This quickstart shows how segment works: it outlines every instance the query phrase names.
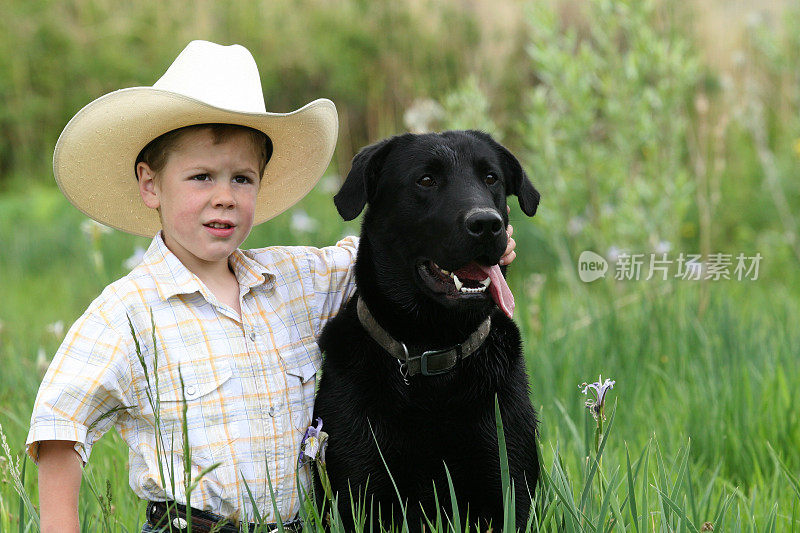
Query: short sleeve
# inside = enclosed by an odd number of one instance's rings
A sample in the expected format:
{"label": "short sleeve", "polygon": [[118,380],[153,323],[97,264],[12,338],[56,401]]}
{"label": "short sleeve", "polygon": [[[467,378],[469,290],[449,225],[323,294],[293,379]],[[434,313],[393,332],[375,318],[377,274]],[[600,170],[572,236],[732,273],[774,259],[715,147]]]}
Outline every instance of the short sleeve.
{"label": "short sleeve", "polygon": [[315,295],[315,310],[317,314],[315,331],[318,336],[329,319],[337,314],[339,310],[349,299],[355,291],[355,282],[354,267],[358,249],[359,237],[350,236],[339,241],[336,245],[313,250],[310,254],[311,263],[310,268],[313,281],[313,288]]}
{"label": "short sleeve", "polygon": [[87,312],[71,328],[50,365],[40,386],[33,409],[30,429],[26,443],[27,451],[33,460],[38,462],[38,443],[45,440],[64,440],[77,442],[75,448],[84,462],[88,462],[92,446],[115,422],[121,410],[133,405],[130,388],[132,377],[128,354],[133,345],[130,336],[121,335],[101,318]]}

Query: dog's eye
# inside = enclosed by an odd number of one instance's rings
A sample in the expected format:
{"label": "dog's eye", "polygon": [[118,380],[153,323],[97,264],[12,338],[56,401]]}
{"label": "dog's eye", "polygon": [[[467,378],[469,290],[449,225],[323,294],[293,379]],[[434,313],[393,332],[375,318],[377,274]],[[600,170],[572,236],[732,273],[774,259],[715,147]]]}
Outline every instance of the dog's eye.
{"label": "dog's eye", "polygon": [[484,179],[484,180],[487,185],[491,185],[495,184],[498,180],[497,176],[493,173],[489,173]]}
{"label": "dog's eye", "polygon": [[428,175],[424,175],[417,180],[417,183],[423,187],[431,187],[435,185],[436,183],[434,179],[430,176]]}

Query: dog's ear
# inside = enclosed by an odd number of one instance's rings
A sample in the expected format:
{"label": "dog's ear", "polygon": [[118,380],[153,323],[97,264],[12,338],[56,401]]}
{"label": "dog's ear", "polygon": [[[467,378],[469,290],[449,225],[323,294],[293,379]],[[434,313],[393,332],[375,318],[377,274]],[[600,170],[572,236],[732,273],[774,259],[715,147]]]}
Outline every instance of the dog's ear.
{"label": "dog's ear", "polygon": [[334,197],[334,203],[341,217],[347,221],[351,220],[357,217],[374,194],[376,181],[382,165],[396,137],[392,137],[362,148],[353,159],[351,169],[340,190]]}
{"label": "dog's ear", "polygon": [[506,179],[507,194],[515,194],[518,198],[519,204],[523,212],[528,216],[532,216],[536,213],[540,200],[540,194],[528,178],[525,172],[519,162],[513,154],[487,134],[483,132],[471,130],[469,133],[486,142],[496,151],[500,158],[503,172]]}

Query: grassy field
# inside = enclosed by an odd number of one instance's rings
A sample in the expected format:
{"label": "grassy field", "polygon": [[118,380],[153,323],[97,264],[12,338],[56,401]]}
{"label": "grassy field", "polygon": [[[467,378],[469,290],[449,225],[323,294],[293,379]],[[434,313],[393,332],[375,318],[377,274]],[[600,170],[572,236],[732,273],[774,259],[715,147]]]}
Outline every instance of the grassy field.
{"label": "grassy field", "polygon": [[[341,128],[331,172],[344,172],[360,145],[412,127],[406,113],[412,109],[423,128],[484,128],[514,151],[544,198],[535,220],[526,219],[511,200],[519,256],[508,273],[517,302],[516,319],[523,332],[533,401],[541,416],[541,452],[545,468],[532,531],[800,531],[800,329],[800,104],[800,9],[790,1],[561,0],[524,2],[367,2],[352,0],[298,2],[249,0],[230,4],[144,1],[120,6],[100,0],[75,0],[56,5],[42,0],[12,0],[0,24],[0,68],[0,346],[0,420],[5,438],[0,455],[0,531],[35,531],[36,469],[23,455],[31,410],[40,379],[67,329],[105,285],[129,272],[131,258],[150,241],[94,227],[56,191],[49,168],[54,140],[72,114],[93,98],[117,88],[152,83],[191,38],[243,43],[255,51],[269,108],[285,112],[322,95],[338,105]],[[577,260],[584,249],[610,257],[623,250],[647,254],[665,248],[673,261],[681,253],[763,255],[758,279],[737,281],[617,281],[611,278],[583,284],[577,277]],[[84,531],[139,531],[145,510],[128,487],[126,446],[112,430],[95,446],[80,493]],[[330,200],[341,180],[331,174],[297,207],[253,231],[245,247],[279,244],[329,245],[359,229],[340,220]],[[578,385],[600,376],[617,381],[608,398],[601,461],[595,443],[595,425]]]}
{"label": "grassy field", "polygon": [[[542,276],[525,267],[536,253],[535,221],[523,220],[517,209],[512,220],[519,229],[520,259],[510,273],[510,283],[519,301],[517,320],[525,333],[527,361],[534,402],[541,415],[541,450],[551,480],[545,483],[540,511],[548,517],[544,530],[595,530],[591,524],[616,524],[616,530],[657,530],[696,531],[705,522],[712,522],[717,531],[789,531],[800,526],[800,494],[779,464],[781,460],[790,473],[800,470],[800,424],[798,420],[800,369],[798,356],[800,307],[796,293],[768,276],[754,281],[597,282],[572,288],[542,282]],[[0,318],[4,327],[0,336],[0,418],[13,458],[21,457],[33,400],[45,365],[64,334],[54,323],[61,321],[68,327],[105,283],[125,273],[124,260],[147,241],[116,233],[98,235],[94,242],[81,229],[82,218],[55,190],[41,189],[24,196],[0,198],[0,238],[7,250],[0,259]],[[144,508],[127,486],[125,445],[113,431],[100,441],[87,468],[81,498],[84,530],[107,530],[97,495],[111,501],[110,530],[134,531],[141,526]],[[321,246],[357,229],[337,221],[328,193],[319,189],[293,211],[254,231],[247,244],[311,242]],[[591,482],[581,521],[571,523],[572,506],[578,507],[587,477],[587,457],[592,457],[594,427],[578,385],[599,375],[617,380],[606,411],[615,413],[597,476],[604,479],[603,491]],[[9,460],[1,460],[0,531],[15,531],[31,521],[11,483]],[[304,234],[291,222],[301,210],[318,223],[317,230]],[[25,489],[36,502],[35,467],[26,461]],[[636,501],[635,520],[628,495],[632,486]],[[628,481],[628,456],[633,467]]]}

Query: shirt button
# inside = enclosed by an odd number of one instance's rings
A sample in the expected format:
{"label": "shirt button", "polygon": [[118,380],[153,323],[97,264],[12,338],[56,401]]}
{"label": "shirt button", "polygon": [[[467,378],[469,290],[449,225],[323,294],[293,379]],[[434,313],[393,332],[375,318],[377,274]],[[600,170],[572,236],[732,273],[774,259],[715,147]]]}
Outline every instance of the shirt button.
{"label": "shirt button", "polygon": [[277,410],[276,410],[275,406],[270,406],[269,411],[269,415],[273,417],[275,416]]}
{"label": "shirt button", "polygon": [[252,331],[249,333],[249,337],[251,341],[255,341],[256,335],[254,331]]}
{"label": "shirt button", "polygon": [[196,390],[195,386],[191,385],[189,385],[185,390],[187,396],[194,396],[196,392]]}

